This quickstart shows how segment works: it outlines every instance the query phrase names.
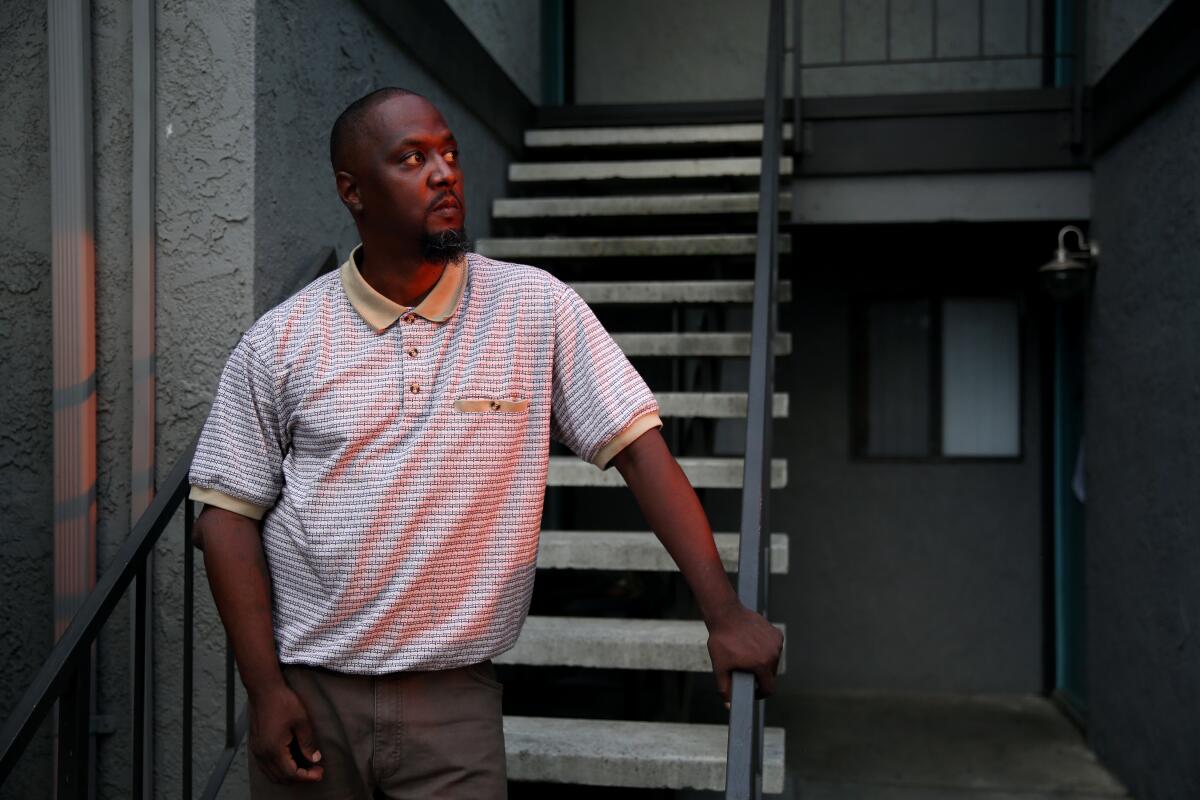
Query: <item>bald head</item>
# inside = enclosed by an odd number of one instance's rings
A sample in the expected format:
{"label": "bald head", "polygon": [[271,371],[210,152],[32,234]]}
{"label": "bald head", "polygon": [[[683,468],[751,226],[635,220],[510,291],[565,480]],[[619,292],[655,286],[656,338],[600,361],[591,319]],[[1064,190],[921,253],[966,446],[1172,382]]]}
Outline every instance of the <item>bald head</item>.
{"label": "bald head", "polygon": [[411,96],[419,98],[428,103],[428,99],[418,93],[399,87],[383,87],[367,94],[351,103],[335,120],[330,137],[330,160],[334,171],[351,171],[362,146],[370,141],[372,132],[371,121],[374,111],[382,104],[395,98]]}

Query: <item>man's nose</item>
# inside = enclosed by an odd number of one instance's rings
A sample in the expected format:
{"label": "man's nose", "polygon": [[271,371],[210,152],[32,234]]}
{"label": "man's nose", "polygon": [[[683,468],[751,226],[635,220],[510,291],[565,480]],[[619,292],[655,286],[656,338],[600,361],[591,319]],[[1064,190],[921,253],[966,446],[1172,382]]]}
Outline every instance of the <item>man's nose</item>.
{"label": "man's nose", "polygon": [[430,174],[430,182],[435,185],[444,184],[451,184],[457,179],[453,168],[444,158],[441,154],[436,154],[434,158],[434,167]]}

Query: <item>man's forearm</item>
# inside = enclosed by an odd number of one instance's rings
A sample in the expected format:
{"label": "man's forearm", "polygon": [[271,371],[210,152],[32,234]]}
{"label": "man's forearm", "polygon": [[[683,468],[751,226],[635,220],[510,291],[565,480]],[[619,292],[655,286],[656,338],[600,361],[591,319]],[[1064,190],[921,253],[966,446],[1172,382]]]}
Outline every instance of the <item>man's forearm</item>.
{"label": "man's forearm", "polygon": [[196,522],[203,550],[206,569],[214,599],[233,648],[238,668],[248,692],[252,697],[284,683],[275,649],[272,621],[270,576],[261,542],[259,521],[216,507],[206,507]]}
{"label": "man's forearm", "polygon": [[710,628],[722,614],[740,605],[718,553],[707,517],[693,488],[667,447],[659,431],[652,429],[624,448],[613,458],[613,464],[630,488],[649,524],[677,565],[696,598],[706,625]]}

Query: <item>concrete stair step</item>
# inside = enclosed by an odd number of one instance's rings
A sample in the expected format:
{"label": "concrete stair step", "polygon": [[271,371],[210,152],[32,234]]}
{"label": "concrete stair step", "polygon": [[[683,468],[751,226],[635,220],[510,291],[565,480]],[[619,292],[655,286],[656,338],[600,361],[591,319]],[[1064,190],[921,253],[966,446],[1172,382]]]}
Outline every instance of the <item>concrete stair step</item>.
{"label": "concrete stair step", "polygon": [[[536,717],[505,716],[503,720],[508,778],[514,780],[629,787],[648,787],[724,791],[728,734],[726,725]],[[783,792],[785,735],[783,728],[765,727],[763,750],[764,758],[763,791],[774,795]]]}
{"label": "concrete stair step", "polygon": [[[739,418],[746,418],[747,394],[730,392],[659,392],[654,394],[659,404],[661,417]],[[788,415],[789,397],[787,393],[775,393],[773,400],[773,417],[785,419]]]}
{"label": "concrete stair step", "polygon": [[[651,532],[556,530],[542,530],[540,534],[537,569],[580,569],[678,572],[678,567],[656,535]],[[714,540],[726,571],[736,572],[739,558],[738,550],[740,535],[736,533],[714,533]],[[770,574],[786,574],[788,570],[788,536],[783,533],[772,533],[770,537],[769,570]]]}
{"label": "concrete stair step", "polygon": [[[573,455],[550,456],[547,485],[553,486],[602,487],[617,487],[626,486],[619,471],[613,467],[601,470]],[[697,488],[741,488],[743,479],[743,458],[681,457],[676,460],[693,486]],[[777,489],[787,487],[787,461],[781,457],[771,461],[771,488]]]}
{"label": "concrete stair step", "polygon": [[[751,234],[698,234],[690,235],[611,236],[597,237],[512,237],[479,239],[476,244],[476,251],[485,256],[498,259],[527,258],[586,258],[590,257],[673,256],[752,255],[756,252],[757,242],[756,236]],[[790,235],[782,234],[779,238],[779,250],[780,254],[790,252]]]}
{"label": "concrete stair step", "polygon": [[[751,303],[753,298],[753,281],[729,280],[696,280],[692,281],[574,282],[569,285],[590,305],[612,303]],[[780,302],[790,302],[792,286],[790,280],[780,280],[777,285],[776,300]]]}
{"label": "concrete stair step", "polygon": [[[497,198],[493,202],[493,217],[497,219],[537,219],[669,215],[756,214],[759,207],[759,194],[748,192],[576,197]],[[782,192],[779,197],[779,213],[790,213],[792,200],[791,192]]]}
{"label": "concrete stair step", "polygon": [[[750,356],[751,333],[613,333],[612,337],[627,356],[718,356],[729,357]],[[776,334],[774,352],[777,357],[791,354],[791,333],[781,332]]]}
{"label": "concrete stair step", "polygon": [[[727,123],[722,124],[659,125],[655,126],[622,126],[530,129],[525,132],[525,144],[529,147],[580,147],[715,144],[761,142],[763,137],[762,123]],[[792,125],[785,122],[781,137],[786,141],[792,137]]]}
{"label": "concrete stair step", "polygon": [[[670,620],[531,615],[526,618],[516,644],[507,651],[493,658],[494,663],[536,666],[559,666],[697,672],[712,672],[712,665],[707,648],[708,631],[703,620]],[[780,661],[778,673],[784,673],[784,654]],[[784,625],[776,624],[776,628],[786,636]]]}
{"label": "concrete stair step", "polygon": [[[734,177],[757,177],[760,172],[761,157],[719,157],[715,158],[609,160],[510,163],[508,180],[519,183],[574,181],[687,179]],[[783,155],[780,160],[781,175],[790,175],[792,171],[792,157]]]}

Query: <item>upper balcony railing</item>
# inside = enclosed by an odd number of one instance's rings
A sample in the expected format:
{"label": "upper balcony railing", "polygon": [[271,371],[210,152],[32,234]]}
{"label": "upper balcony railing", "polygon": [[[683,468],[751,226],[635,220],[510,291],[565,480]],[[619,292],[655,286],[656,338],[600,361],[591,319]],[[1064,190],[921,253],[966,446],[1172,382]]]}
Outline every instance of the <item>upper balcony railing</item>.
{"label": "upper balcony railing", "polygon": [[1081,80],[1076,71],[1080,64],[1082,17],[1078,0],[1020,0],[1002,3],[979,0],[956,0],[952,2],[880,0],[848,9],[848,0],[793,0],[785,54],[785,96],[791,96],[795,85],[801,86],[804,97],[874,95],[1066,87]]}

